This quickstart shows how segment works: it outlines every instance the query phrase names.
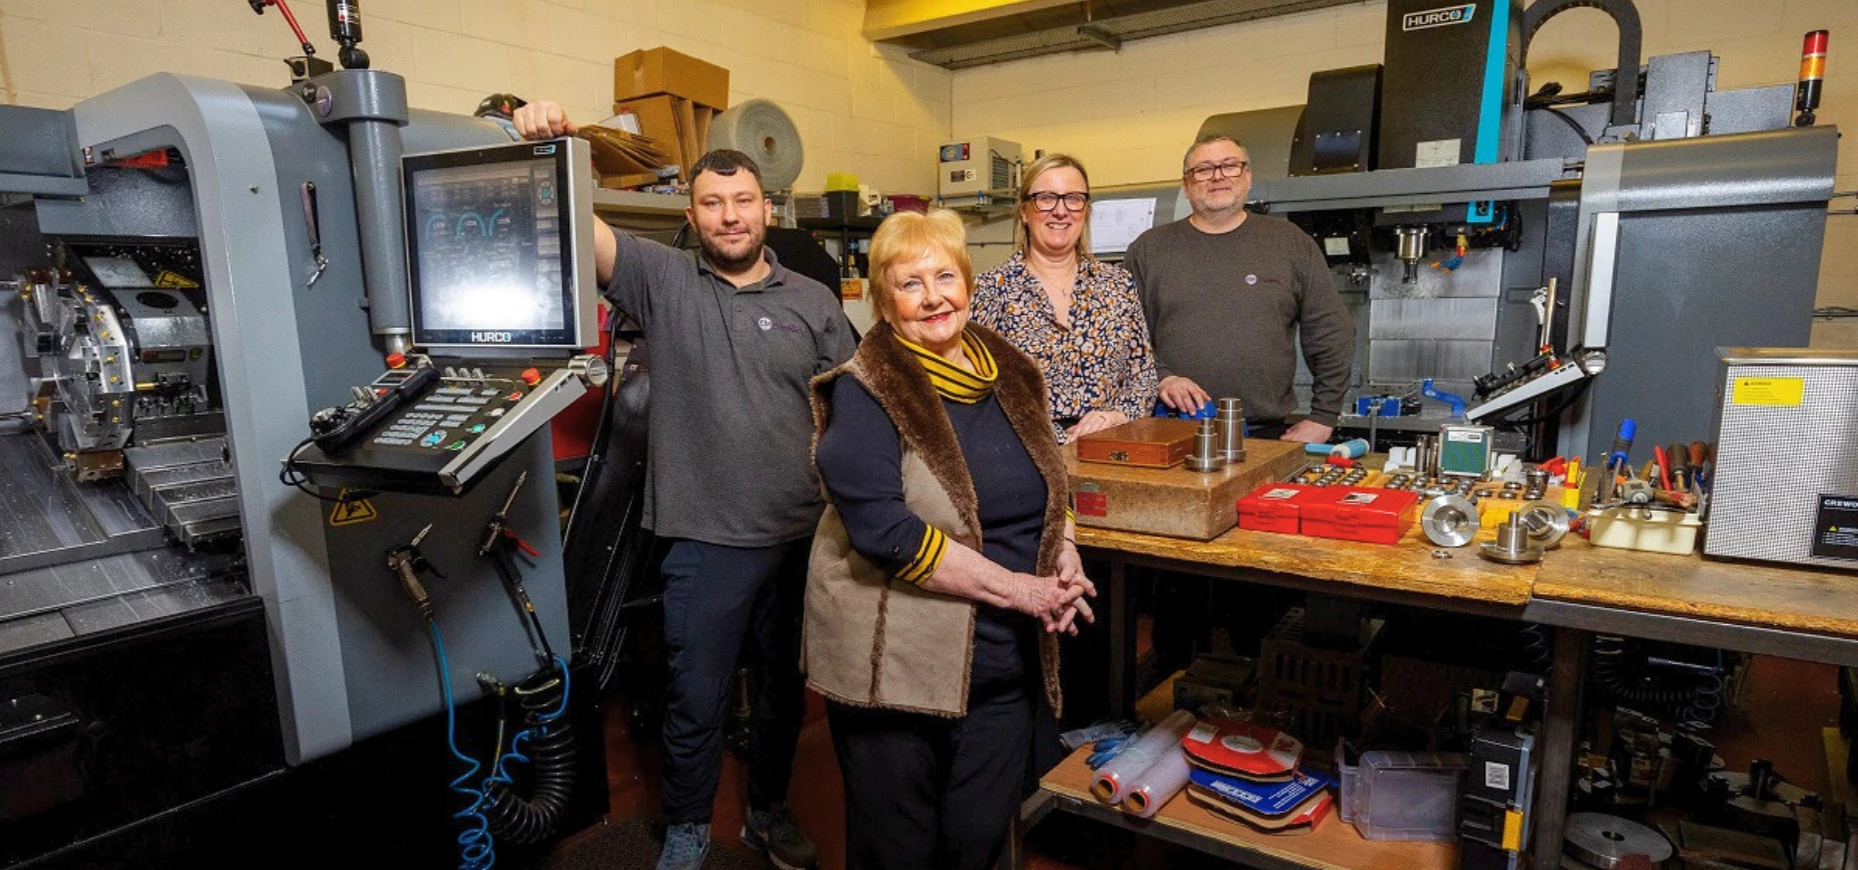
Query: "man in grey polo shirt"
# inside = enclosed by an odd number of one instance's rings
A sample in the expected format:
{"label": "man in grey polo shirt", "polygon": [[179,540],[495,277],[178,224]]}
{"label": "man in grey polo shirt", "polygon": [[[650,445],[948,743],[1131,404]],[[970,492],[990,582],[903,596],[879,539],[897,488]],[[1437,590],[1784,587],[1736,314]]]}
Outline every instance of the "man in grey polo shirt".
{"label": "man in grey polo shirt", "polygon": [[[771,209],[752,158],[735,150],[708,153],[691,169],[691,203],[685,213],[700,238],[700,256],[612,231],[596,221],[596,270],[607,298],[639,323],[652,343],[653,393],[650,403],[645,525],[673,543],[663,564],[665,631],[671,673],[665,711],[663,793],[670,824],[658,870],[696,870],[707,853],[712,805],[718,785],[727,699],[745,639],[766,671],[755,701],[747,820],[741,840],[783,868],[808,867],[818,862],[815,848],[800,831],[785,803],[805,700],[798,665],[798,634],[811,537],[824,507],[809,456],[813,425],[807,394],[808,380],[848,359],[856,348],[851,327],[833,293],[811,279],[785,269],[763,243]],[[526,139],[572,135],[577,128],[558,104],[538,100],[518,110],[512,121]]]}

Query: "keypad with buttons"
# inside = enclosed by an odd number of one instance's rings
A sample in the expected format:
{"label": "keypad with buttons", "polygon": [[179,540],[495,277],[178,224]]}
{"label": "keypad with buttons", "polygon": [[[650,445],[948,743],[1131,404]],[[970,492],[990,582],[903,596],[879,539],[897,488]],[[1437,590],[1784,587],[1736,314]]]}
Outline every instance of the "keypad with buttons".
{"label": "keypad with buttons", "polygon": [[527,388],[509,389],[500,381],[497,386],[457,384],[446,382],[404,409],[369,441],[374,447],[403,449],[416,452],[459,452],[482,435],[524,397]]}

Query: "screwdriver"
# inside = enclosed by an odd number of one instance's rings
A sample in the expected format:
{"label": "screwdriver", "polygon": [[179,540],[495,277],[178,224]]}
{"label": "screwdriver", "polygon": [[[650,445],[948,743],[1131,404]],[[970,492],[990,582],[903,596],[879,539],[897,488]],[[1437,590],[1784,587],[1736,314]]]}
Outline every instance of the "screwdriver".
{"label": "screwdriver", "polygon": [[1671,465],[1670,473],[1671,477],[1671,488],[1681,492],[1689,492],[1692,471],[1690,455],[1688,447],[1682,443],[1674,443],[1668,449],[1668,454]]}
{"label": "screwdriver", "polygon": [[1606,461],[1606,480],[1610,486],[1622,470],[1629,470],[1628,457],[1636,432],[1636,422],[1631,418],[1625,418],[1621,422],[1617,430],[1615,439]]}

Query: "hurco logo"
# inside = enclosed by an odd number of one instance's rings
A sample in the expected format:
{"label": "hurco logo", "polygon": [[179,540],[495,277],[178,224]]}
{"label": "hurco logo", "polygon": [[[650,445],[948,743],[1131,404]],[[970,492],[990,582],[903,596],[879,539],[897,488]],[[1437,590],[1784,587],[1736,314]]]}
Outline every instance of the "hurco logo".
{"label": "hurco logo", "polygon": [[506,331],[495,332],[485,331],[473,331],[470,339],[474,343],[509,343],[513,341],[513,333]]}
{"label": "hurco logo", "polygon": [[1466,4],[1455,6],[1405,14],[1402,19],[1402,31],[1411,31],[1467,23],[1472,20],[1476,4]]}

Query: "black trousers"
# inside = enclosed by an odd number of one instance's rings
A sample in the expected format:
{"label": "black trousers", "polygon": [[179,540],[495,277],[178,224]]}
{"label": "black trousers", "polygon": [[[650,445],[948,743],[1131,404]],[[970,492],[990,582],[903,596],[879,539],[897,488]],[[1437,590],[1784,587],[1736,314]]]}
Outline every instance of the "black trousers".
{"label": "black trousers", "polygon": [[760,671],[753,703],[753,727],[750,756],[749,805],[760,810],[785,799],[804,710],[803,681],[798,669],[800,626],[811,538],[763,548],[738,548],[687,540],[673,542],[663,564],[665,631],[670,676],[663,730],[664,745],[663,792],[666,813],[671,823],[708,823],[719,782],[727,704],[744,645]]}
{"label": "black trousers", "polygon": [[1028,681],[972,688],[968,716],[957,719],[828,703],[829,721],[845,786],[848,870],[985,870],[995,863],[1024,790],[1033,737],[1034,698]]}

